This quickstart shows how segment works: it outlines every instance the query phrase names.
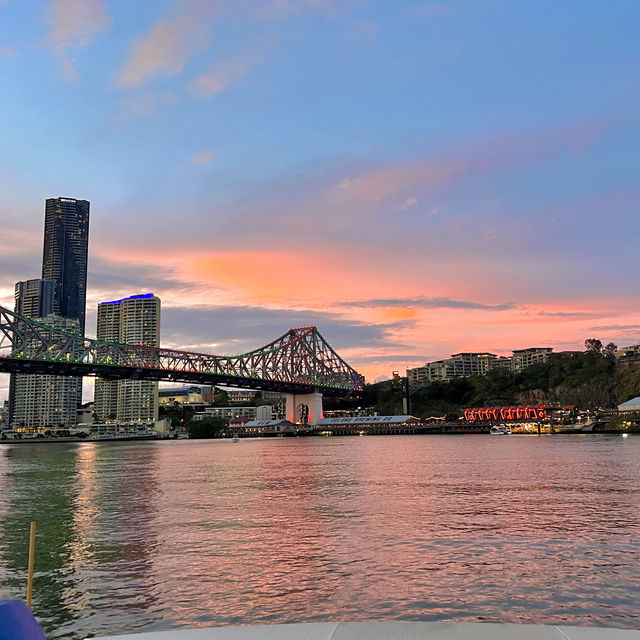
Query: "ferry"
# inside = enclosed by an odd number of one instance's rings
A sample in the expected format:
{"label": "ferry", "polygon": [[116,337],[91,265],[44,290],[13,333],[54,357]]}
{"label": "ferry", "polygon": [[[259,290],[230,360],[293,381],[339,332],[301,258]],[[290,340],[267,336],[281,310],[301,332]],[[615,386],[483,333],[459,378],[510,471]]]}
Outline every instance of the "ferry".
{"label": "ferry", "polygon": [[509,427],[506,425],[501,425],[497,426],[495,425],[491,427],[490,431],[490,435],[511,435],[511,431]]}

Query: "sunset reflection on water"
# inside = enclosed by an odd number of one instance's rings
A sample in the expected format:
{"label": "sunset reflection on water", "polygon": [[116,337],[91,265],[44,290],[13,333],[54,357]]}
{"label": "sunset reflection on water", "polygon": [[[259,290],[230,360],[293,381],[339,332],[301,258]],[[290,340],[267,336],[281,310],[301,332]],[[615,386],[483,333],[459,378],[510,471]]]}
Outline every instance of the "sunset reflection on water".
{"label": "sunset reflection on water", "polygon": [[480,620],[640,627],[636,604],[640,595],[640,438],[584,437],[391,436],[387,437],[278,439],[240,442],[216,441],[0,445],[0,576],[3,596],[23,597],[29,519],[38,521],[34,610],[52,638],[214,625],[327,620]]}

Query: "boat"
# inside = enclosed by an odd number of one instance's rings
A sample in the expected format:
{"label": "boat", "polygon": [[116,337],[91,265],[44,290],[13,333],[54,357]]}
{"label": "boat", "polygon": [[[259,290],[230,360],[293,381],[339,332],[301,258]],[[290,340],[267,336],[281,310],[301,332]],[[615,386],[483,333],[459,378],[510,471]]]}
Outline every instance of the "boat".
{"label": "boat", "polygon": [[232,442],[235,443],[239,442],[239,435],[238,433],[234,433],[232,437]]}
{"label": "boat", "polygon": [[497,426],[495,425],[491,427],[490,431],[490,435],[510,435],[511,431],[509,427],[505,425],[501,425]]}

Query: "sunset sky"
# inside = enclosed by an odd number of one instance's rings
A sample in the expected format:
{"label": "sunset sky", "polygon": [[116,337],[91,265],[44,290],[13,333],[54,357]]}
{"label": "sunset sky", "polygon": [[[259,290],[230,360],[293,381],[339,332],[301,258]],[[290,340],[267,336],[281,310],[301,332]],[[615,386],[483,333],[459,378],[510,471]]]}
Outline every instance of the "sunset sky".
{"label": "sunset sky", "polygon": [[[381,0],[0,0],[0,304],[12,307],[14,282],[40,276],[45,197],[76,197],[91,201],[87,334],[94,335],[97,302],[150,291],[162,299],[162,343],[167,346],[225,354],[256,348],[292,327],[314,324],[345,359],[371,380],[461,351],[504,353],[532,345],[574,350],[591,336],[625,345],[640,342],[639,286],[640,188],[640,5],[639,1]],[[0,399],[6,396],[7,376],[0,376]]]}

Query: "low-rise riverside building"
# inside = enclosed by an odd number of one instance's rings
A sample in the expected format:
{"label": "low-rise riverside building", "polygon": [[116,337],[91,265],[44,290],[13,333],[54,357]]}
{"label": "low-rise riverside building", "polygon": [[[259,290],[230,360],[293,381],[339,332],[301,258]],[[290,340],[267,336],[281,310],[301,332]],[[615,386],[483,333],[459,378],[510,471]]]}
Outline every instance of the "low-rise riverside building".
{"label": "low-rise riverside building", "polygon": [[229,419],[245,417],[251,419],[256,419],[257,407],[249,406],[237,406],[217,407],[208,407],[203,411],[194,415],[193,420],[198,421],[209,418],[221,418],[229,420]]}
{"label": "low-rise riverside building", "polygon": [[251,402],[253,402],[257,396],[259,392],[257,390],[249,389],[227,389],[226,391],[228,399],[231,404],[241,404]]}
{"label": "low-rise riverside building", "polygon": [[618,412],[623,413],[627,413],[640,412],[640,396],[631,399],[619,405],[618,406]]}
{"label": "low-rise riverside building", "polygon": [[111,423],[96,423],[82,426],[92,439],[142,438],[140,437],[156,438],[168,437],[170,432],[170,421],[166,419],[161,419],[156,421],[146,422]]}
{"label": "low-rise riverside building", "polygon": [[186,386],[160,388],[158,393],[160,406],[181,406],[181,405],[194,407],[211,405],[214,400],[214,387],[210,385],[190,385]]}
{"label": "low-rise riverside building", "polygon": [[248,422],[240,429],[239,434],[245,436],[254,437],[285,434],[298,432],[300,429],[300,425],[296,425],[285,419],[273,419],[271,420],[252,420]]}
{"label": "low-rise riverside building", "polygon": [[421,425],[421,419],[408,415],[397,415],[393,416],[366,416],[321,418],[316,425],[316,432],[339,435],[352,435],[359,434],[363,435],[368,433],[383,434],[412,433]]}
{"label": "low-rise riverside building", "polygon": [[272,420],[272,407],[269,405],[261,405],[259,406],[232,406],[220,407],[214,406],[205,408],[204,411],[197,413],[193,416],[193,420],[199,421],[208,418],[221,418],[228,420],[243,418],[250,420]]}
{"label": "low-rise riverside building", "polygon": [[640,344],[619,348],[615,353],[617,368],[624,369],[630,368],[640,364]]}

